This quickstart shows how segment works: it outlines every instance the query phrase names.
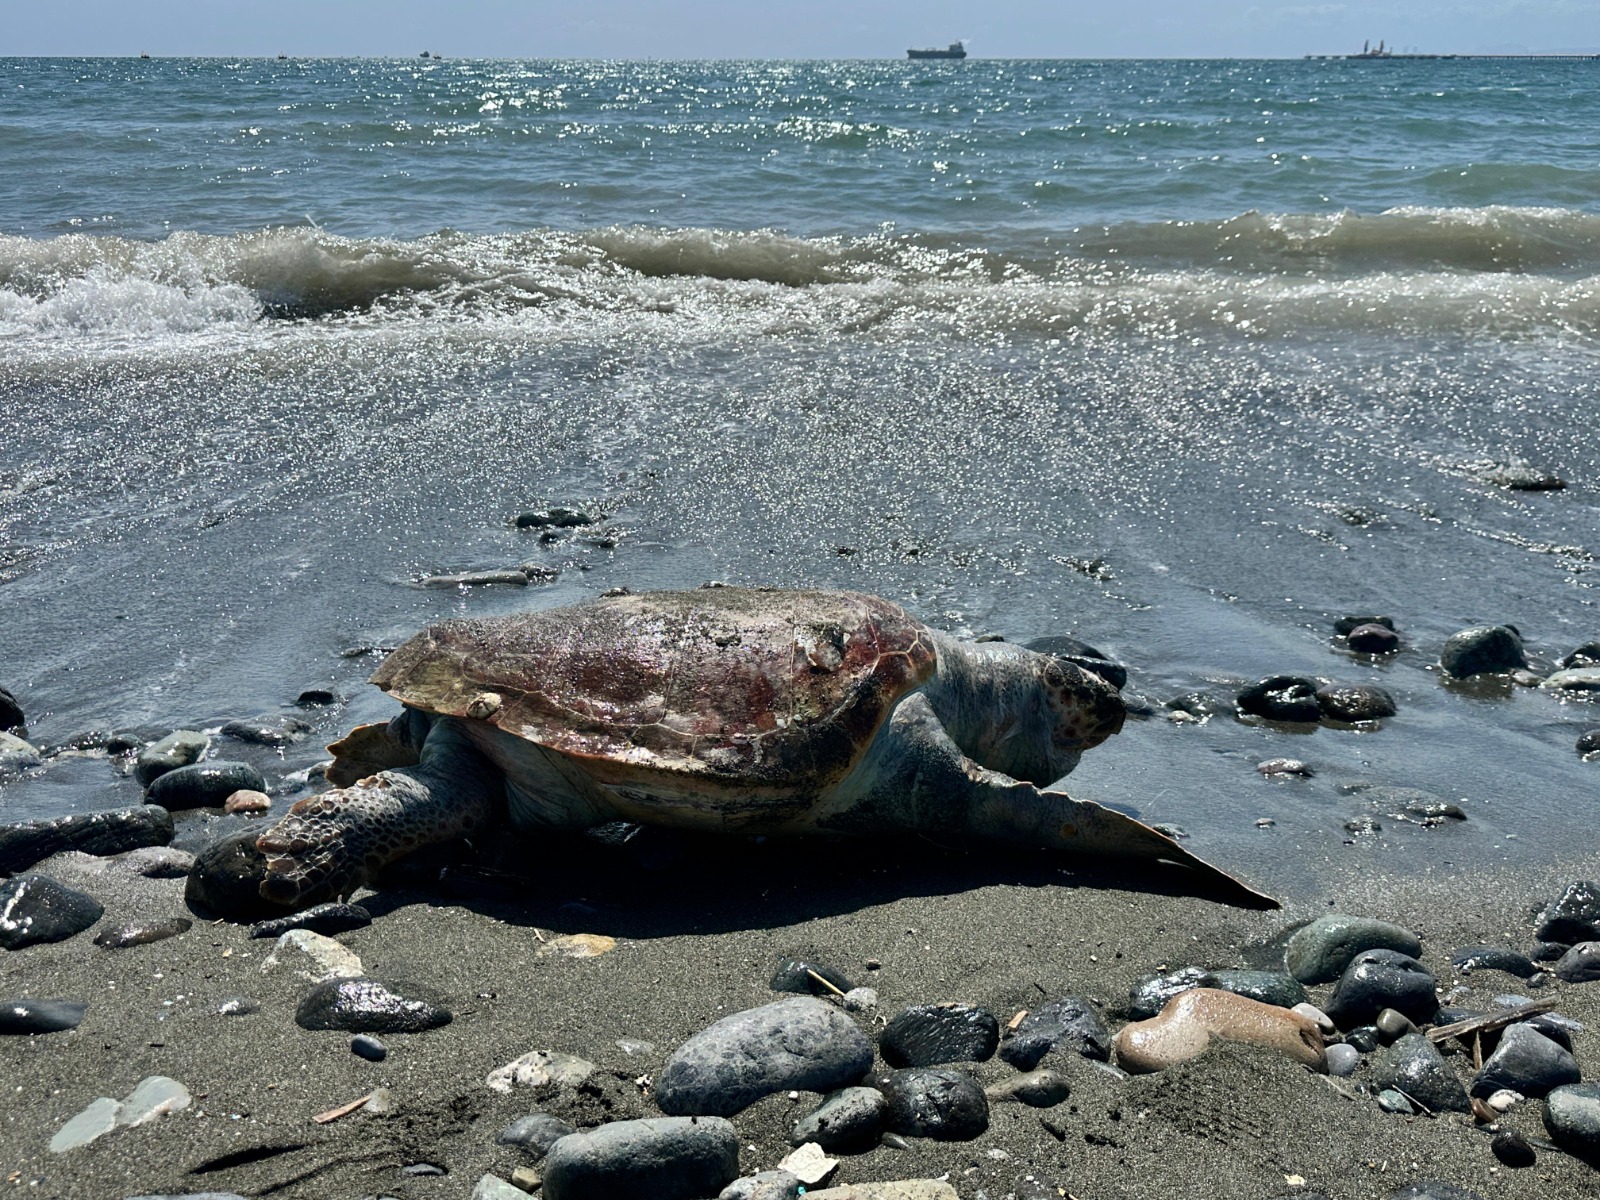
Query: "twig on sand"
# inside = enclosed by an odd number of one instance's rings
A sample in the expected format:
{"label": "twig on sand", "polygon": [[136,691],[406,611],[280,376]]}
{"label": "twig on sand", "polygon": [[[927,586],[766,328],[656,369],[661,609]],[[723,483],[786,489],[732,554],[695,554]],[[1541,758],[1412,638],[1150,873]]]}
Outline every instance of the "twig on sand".
{"label": "twig on sand", "polygon": [[1429,1030],[1426,1035],[1430,1041],[1439,1044],[1453,1037],[1464,1038],[1499,1030],[1533,1016],[1548,1012],[1557,1007],[1557,1000],[1552,999],[1533,1002],[1500,1012],[1463,1020]]}
{"label": "twig on sand", "polygon": [[1023,1009],[1018,1011],[1008,1023],[1006,1028],[1013,1032],[1017,1029],[1028,1014],[1028,1009]]}
{"label": "twig on sand", "polygon": [[366,1105],[373,1098],[373,1092],[333,1109],[315,1115],[311,1118],[316,1124],[327,1124],[357,1111]]}
{"label": "twig on sand", "polygon": [[807,968],[806,974],[813,980],[819,983],[835,996],[842,997],[846,994],[840,989],[814,970]]}

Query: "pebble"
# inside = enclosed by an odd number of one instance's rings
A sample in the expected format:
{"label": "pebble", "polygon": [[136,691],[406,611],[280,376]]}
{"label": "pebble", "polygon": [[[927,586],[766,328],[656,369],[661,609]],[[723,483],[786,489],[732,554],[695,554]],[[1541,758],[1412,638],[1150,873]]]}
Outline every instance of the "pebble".
{"label": "pebble", "polygon": [[1202,978],[1199,986],[1226,991],[1268,1004],[1292,1009],[1308,1000],[1305,988],[1291,976],[1282,972],[1229,968],[1209,971]]}
{"label": "pebble", "polygon": [[266,714],[260,716],[229,721],[220,728],[221,735],[240,741],[279,748],[291,745],[301,740],[313,727],[310,723],[299,717],[287,714]]}
{"label": "pebble", "polygon": [[1058,1049],[1101,1061],[1108,1061],[1111,1053],[1111,1037],[1102,1018],[1091,1003],[1079,997],[1069,996],[1054,1001],[1032,1010],[1013,1028],[1008,1028],[999,1047],[999,1058],[1021,1071],[1031,1071],[1048,1054]]}
{"label": "pebble", "polygon": [[1363,1054],[1369,1054],[1378,1050],[1382,1046],[1375,1025],[1366,1025],[1357,1027],[1344,1033],[1344,1042]]}
{"label": "pebble", "polygon": [[537,1112],[517,1119],[501,1130],[496,1139],[498,1144],[517,1147],[535,1160],[542,1159],[559,1139],[576,1132],[575,1127],[560,1118],[548,1113]]}
{"label": "pebble", "polygon": [[1383,1112],[1411,1115],[1415,1110],[1411,1102],[1401,1092],[1391,1089],[1384,1089],[1379,1091],[1376,1098],[1378,1106]]}
{"label": "pebble", "polygon": [[1542,942],[1563,943],[1569,945],[1585,941],[1600,939],[1600,884],[1587,880],[1579,880],[1569,885],[1562,895],[1542,910],[1538,917],[1535,936]]}
{"label": "pebble", "polygon": [[520,1188],[492,1174],[484,1174],[477,1181],[470,1195],[470,1200],[525,1200],[527,1193]]}
{"label": "pebble", "polygon": [[0,826],[0,873],[11,874],[23,871],[59,852],[71,850],[99,856],[109,856],[140,848],[166,846],[173,837],[173,821],[170,813],[159,807],[141,804],[112,810],[72,814],[57,818],[18,822]]}
{"label": "pebble", "polygon": [[417,580],[417,586],[423,588],[456,588],[499,585],[505,586],[526,587],[530,581],[529,574],[519,568],[511,569],[487,570],[430,575]]}
{"label": "pebble", "polygon": [[1489,1108],[1498,1113],[1503,1113],[1525,1101],[1526,1097],[1516,1091],[1508,1089],[1502,1089],[1491,1094],[1485,1102]]}
{"label": "pebble", "polygon": [[1461,631],[1448,638],[1440,653],[1440,664],[1449,675],[1455,678],[1465,678],[1488,673],[1504,673],[1528,667],[1520,634],[1513,626],[1484,626]]}
{"label": "pebble", "polygon": [[856,986],[842,973],[828,966],[807,960],[785,959],[779,965],[769,985],[772,991],[787,993],[817,995],[848,994]]}
{"label": "pebble", "polygon": [[359,957],[342,944],[309,930],[295,929],[282,935],[259,969],[266,974],[283,965],[301,977],[319,984],[332,980],[365,976],[365,969]]}
{"label": "pebble", "polygon": [[305,708],[327,707],[338,703],[339,696],[330,689],[322,688],[308,688],[299,693],[294,702],[298,707]]}
{"label": "pebble", "polygon": [[1273,758],[1257,764],[1256,771],[1264,776],[1273,777],[1286,777],[1313,778],[1316,771],[1302,760],[1290,758]]}
{"label": "pebble", "polygon": [[888,1108],[884,1095],[874,1087],[847,1087],[830,1095],[794,1126],[790,1140],[796,1146],[812,1141],[831,1153],[860,1153],[876,1145],[887,1120]]}
{"label": "pebble", "polygon": [[1370,816],[1359,816],[1344,822],[1343,827],[1346,832],[1359,836],[1372,835],[1382,832],[1382,825],[1374,818]]}
{"label": "pebble", "polygon": [[260,1010],[260,1004],[252,998],[240,995],[226,997],[219,1002],[216,1011],[219,1016],[242,1016],[252,1014]]}
{"label": "pebble", "polygon": [[211,740],[203,733],[186,730],[176,730],[138,752],[135,760],[134,775],[137,781],[147,788],[159,777],[171,771],[197,762],[209,746]]}
{"label": "pebble", "polygon": [[1018,1102],[1031,1107],[1050,1108],[1064,1101],[1071,1095],[1071,1083],[1062,1073],[1048,1069],[1036,1069],[1026,1073],[1010,1077],[986,1088],[984,1092],[991,1103]]}
{"label": "pebble", "polygon": [[268,812],[271,806],[271,799],[266,793],[258,790],[242,789],[229,794],[223,802],[223,811],[229,815],[250,815]]}
{"label": "pebble", "polygon": [[876,1082],[888,1102],[887,1126],[890,1131],[908,1137],[926,1137],[938,1141],[970,1141],[985,1132],[989,1124],[989,1105],[983,1089],[973,1078],[957,1070],[945,1068],[908,1068],[892,1072]]}
{"label": "pebble", "polygon": [[1342,975],[1326,1008],[1328,1014],[1340,1028],[1347,1029],[1370,1022],[1386,1008],[1394,1009],[1420,1024],[1432,1018],[1438,1008],[1434,977],[1413,957],[1396,950],[1365,950],[1353,959]]}
{"label": "pebble", "polygon": [[1330,1035],[1338,1029],[1322,1010],[1306,1001],[1291,1006],[1292,1010],[1315,1022],[1325,1035]]}
{"label": "pebble", "polygon": [[[123,853],[114,860],[117,866],[129,872],[146,878],[163,879],[186,878],[193,869],[196,860],[194,855],[186,851],[164,845],[144,847]],[[165,811],[146,805],[146,811],[156,812]]]}
{"label": "pebble", "polygon": [[543,1178],[541,1174],[533,1168],[526,1166],[520,1166],[512,1171],[511,1179],[514,1184],[525,1192],[531,1193],[537,1190],[542,1186]]}
{"label": "pebble", "polygon": [[880,1036],[879,1051],[884,1061],[892,1067],[923,1067],[962,1061],[982,1062],[992,1058],[999,1043],[999,1026],[997,1018],[985,1009],[961,1003],[946,1003],[910,1006],[888,1021]]}
{"label": "pebble", "polygon": [[1316,689],[1315,698],[1325,719],[1346,723],[1375,721],[1396,715],[1397,707],[1393,696],[1385,689],[1371,685],[1326,684]]}
{"label": "pebble", "polygon": [[1379,1013],[1374,1023],[1380,1039],[1387,1044],[1391,1044],[1407,1034],[1417,1033],[1417,1026],[1403,1014],[1392,1008],[1386,1008]]}
{"label": "pebble", "polygon": [[0,686],[0,731],[9,731],[25,729],[25,713],[15,696],[6,687]]}
{"label": "pebble", "polygon": [[1389,1200],[1484,1200],[1478,1194],[1450,1184],[1437,1181],[1421,1181],[1401,1188],[1392,1193]]}
{"label": "pebble", "polygon": [[1559,666],[1564,669],[1593,666],[1600,666],[1600,641],[1591,641],[1583,644],[1567,655],[1560,661]]}
{"label": "pebble", "polygon": [[1539,685],[1542,689],[1559,693],[1563,696],[1570,696],[1584,699],[1591,698],[1600,693],[1600,668],[1591,666],[1558,671],[1545,678]]}
{"label": "pebble", "polygon": [[794,1175],[807,1188],[820,1184],[837,1169],[838,1160],[828,1156],[820,1145],[814,1142],[807,1142],[798,1147],[779,1163],[778,1170]]}
{"label": "pebble", "polygon": [[104,913],[103,906],[92,897],[42,875],[29,874],[17,876],[0,884],[0,949],[17,950],[33,944],[58,942],[71,937],[95,924]]}
{"label": "pebble", "polygon": [[1561,1148],[1596,1167],[1600,1167],[1600,1083],[1591,1082],[1565,1085],[1552,1090],[1545,1098],[1543,1108],[1544,1125],[1552,1140]]}
{"label": "pebble", "polygon": [[1376,623],[1366,623],[1352,629],[1346,636],[1348,648],[1358,653],[1378,655],[1394,652],[1399,648],[1401,638],[1393,629]]}
{"label": "pebble", "polygon": [[1337,635],[1347,636],[1358,628],[1369,625],[1375,625],[1393,631],[1397,628],[1394,619],[1386,615],[1346,615],[1335,619],[1333,628]]}
{"label": "pebble", "polygon": [[1347,1077],[1353,1074],[1361,1061],[1361,1054],[1355,1047],[1342,1043],[1326,1046],[1325,1055],[1328,1074],[1338,1077]]}
{"label": "pebble", "polygon": [[162,1076],[144,1077],[121,1102],[105,1097],[99,1097],[62,1127],[52,1138],[48,1148],[53,1153],[62,1153],[83,1146],[114,1129],[142,1126],[164,1115],[187,1109],[193,1101],[189,1091],[178,1081]]}
{"label": "pebble", "polygon": [[955,1189],[942,1179],[915,1179],[883,1182],[860,1183],[808,1192],[805,1200],[959,1200]]}
{"label": "pebble", "polygon": [[1321,708],[1316,697],[1317,683],[1313,680],[1301,677],[1281,675],[1266,678],[1239,693],[1235,700],[1240,713],[1280,722],[1297,723],[1316,723],[1321,717]]}
{"label": "pebble", "polygon": [[260,772],[248,763],[214,760],[202,763],[194,763],[164,772],[149,785],[145,794],[146,802],[174,811],[205,807],[222,807],[229,796],[240,790],[265,791],[267,784]]}
{"label": "pebble", "polygon": [[1600,753],[1600,728],[1587,730],[1578,737],[1576,744],[1576,750],[1581,755],[1587,755]]}
{"label": "pebble", "polygon": [[1532,961],[1522,954],[1506,948],[1487,945],[1473,945],[1457,949],[1451,956],[1452,965],[1463,974],[1481,970],[1498,970],[1526,979],[1536,974],[1538,969]]}
{"label": "pebble", "polygon": [[787,1171],[779,1169],[737,1179],[720,1192],[717,1200],[796,1200],[808,1190],[799,1178]]}
{"label": "pebble", "polygon": [[384,1043],[377,1038],[367,1034],[359,1034],[351,1039],[350,1046],[352,1053],[361,1058],[373,1062],[382,1062],[388,1057],[388,1050]]}
{"label": "pebble", "polygon": [[578,933],[554,937],[540,943],[535,951],[535,958],[548,958],[589,959],[599,957],[615,949],[619,943],[611,936],[598,934]]}
{"label": "pebble", "polygon": [[595,524],[599,518],[581,510],[570,509],[562,507],[553,507],[548,509],[529,511],[518,514],[511,523],[517,528],[574,528]]}
{"label": "pebble", "polygon": [[163,921],[131,922],[103,932],[94,939],[95,944],[103,948],[118,949],[153,943],[177,936],[191,929],[194,923],[188,918],[173,918]]}
{"label": "pebble", "polygon": [[542,1196],[547,1200],[694,1200],[717,1194],[738,1176],[739,1141],[732,1125],[723,1118],[702,1116],[653,1118],[610,1123],[560,1139],[545,1158]]}
{"label": "pebble", "polygon": [[1144,976],[1137,980],[1130,990],[1128,1012],[1134,1019],[1147,1019],[1158,1015],[1173,996],[1200,986],[1208,973],[1204,967],[1185,967],[1168,973]]}
{"label": "pebble", "polygon": [[318,985],[302,999],[296,1010],[296,1023],[307,1030],[337,1030],[354,1033],[416,1033],[448,1024],[454,1018],[449,1009],[428,999],[406,994],[411,988],[366,977],[332,980]]}
{"label": "pebble", "polygon": [[1491,1151],[1499,1162],[1513,1169],[1527,1168],[1535,1165],[1537,1157],[1532,1145],[1517,1130],[1501,1129],[1491,1140]]}
{"label": "pebble", "polygon": [[663,1111],[673,1115],[734,1115],[766,1095],[789,1090],[807,1090],[826,1093],[858,1082],[872,1066],[872,1044],[848,1016],[824,1001],[811,997],[795,997],[730,1015],[690,1038],[669,1057],[656,1082],[656,1101]]}
{"label": "pebble", "polygon": [[277,938],[292,930],[303,929],[325,936],[329,936],[365,927],[372,923],[372,916],[368,910],[356,904],[344,903],[324,903],[285,917],[255,923],[250,928],[250,938]]}
{"label": "pebble", "polygon": [[507,1093],[518,1087],[532,1088],[536,1094],[564,1087],[576,1088],[588,1079],[597,1068],[594,1063],[575,1055],[554,1051],[536,1050],[490,1072],[484,1082],[491,1091]]}
{"label": "pebble", "polygon": [[851,989],[842,997],[841,1002],[846,1011],[855,1012],[864,1012],[876,1008],[879,1003],[879,995],[875,988],[862,986]]}
{"label": "pebble", "polygon": [[0,732],[0,778],[6,778],[43,764],[43,758],[39,750],[21,738],[9,733]]}
{"label": "pebble", "polygon": [[1380,806],[1394,819],[1431,826],[1441,824],[1445,819],[1466,820],[1466,815],[1458,805],[1422,789],[1360,783],[1342,786],[1339,790],[1345,794],[1355,794],[1375,805]]}
{"label": "pebble", "polygon": [[1557,1087],[1578,1082],[1581,1077],[1577,1061],[1568,1050],[1530,1024],[1520,1023],[1505,1029],[1493,1054],[1486,1061],[1470,1087],[1473,1097],[1486,1098],[1501,1090],[1513,1090],[1527,1097],[1541,1097]]}
{"label": "pebble", "polygon": [[1415,957],[1421,953],[1421,942],[1412,932],[1387,922],[1342,914],[1330,914],[1313,921],[1294,933],[1287,944],[1285,958],[1287,969],[1294,978],[1304,984],[1328,983],[1339,979],[1351,961],[1362,952],[1378,949],[1392,950]]}
{"label": "pebble", "polygon": [[0,1001],[0,1035],[27,1035],[66,1031],[76,1028],[82,1022],[87,1007],[85,1003],[57,1000],[16,999]]}
{"label": "pebble", "polygon": [[1600,980],[1600,941],[1584,941],[1573,946],[1555,963],[1554,974],[1563,981],[1570,983],[1582,983]]}
{"label": "pebble", "polygon": [[1323,1036],[1314,1022],[1285,1008],[1214,989],[1201,988],[1183,992],[1169,1001],[1158,1017],[1125,1025],[1114,1040],[1118,1065],[1131,1072],[1156,1072],[1200,1055],[1215,1038],[1263,1046],[1320,1070],[1323,1064]]}
{"label": "pebble", "polygon": [[1456,1073],[1426,1036],[1413,1032],[1400,1037],[1395,1043],[1373,1055],[1373,1086],[1402,1092],[1432,1111],[1468,1112],[1471,1108],[1469,1098]]}
{"label": "pebble", "polygon": [[1551,491],[1564,489],[1567,485],[1560,477],[1522,462],[1494,464],[1482,471],[1479,478],[1492,485],[1515,491]]}

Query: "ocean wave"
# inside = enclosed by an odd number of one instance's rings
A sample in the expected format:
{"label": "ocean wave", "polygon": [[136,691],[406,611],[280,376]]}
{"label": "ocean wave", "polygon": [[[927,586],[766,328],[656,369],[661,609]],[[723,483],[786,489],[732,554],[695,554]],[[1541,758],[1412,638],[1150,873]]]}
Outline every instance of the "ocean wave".
{"label": "ocean wave", "polygon": [[1424,332],[1600,332],[1600,216],[1572,210],[1491,207],[1471,209],[1398,208],[1381,214],[1244,214],[1221,221],[1121,225],[1061,234],[1031,234],[984,246],[935,236],[797,237],[778,232],[630,227],[495,234],[440,233],[414,240],[340,237],[314,228],[280,228],[230,236],[180,232],[158,242],[78,234],[46,239],[0,236],[0,336],[14,339],[32,334],[137,337],[242,328],[269,321],[539,319],[581,329],[585,313],[671,315],[679,327],[707,336],[746,329],[773,334],[911,328],[975,335],[996,331],[1128,330],[1161,336],[1216,328],[1261,337],[1353,328]]}

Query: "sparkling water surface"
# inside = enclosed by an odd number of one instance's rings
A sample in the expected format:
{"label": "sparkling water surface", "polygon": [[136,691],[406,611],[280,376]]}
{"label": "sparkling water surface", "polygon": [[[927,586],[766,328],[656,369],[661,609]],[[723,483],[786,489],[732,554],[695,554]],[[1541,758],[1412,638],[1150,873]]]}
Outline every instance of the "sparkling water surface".
{"label": "sparkling water surface", "polygon": [[[1199,728],[1142,720],[1084,759],[1072,788],[1188,829],[1191,847],[1270,886],[1290,886],[1326,861],[1443,873],[1477,861],[1542,861],[1592,837],[1597,771],[1572,749],[1600,709],[1523,688],[1445,686],[1432,664],[1446,635],[1468,624],[1514,622],[1544,667],[1600,633],[1594,610],[1597,440],[1592,433],[1600,261],[1600,105],[1588,62],[1292,62],[641,63],[0,59],[0,603],[8,634],[0,682],[19,693],[39,744],[98,728],[201,726],[279,709],[308,685],[345,696],[302,745],[256,756],[275,778],[306,767],[346,725],[388,713],[361,648],[392,645],[432,618],[573,601],[611,587],[694,586],[708,579],[869,589],[957,633],[1077,634],[1130,664],[1132,690],[1155,701],[1289,671],[1390,687],[1401,711],[1380,730],[1273,731],[1218,715]],[[1342,823],[1369,810],[1338,788],[1359,781],[1422,787],[1463,803],[1465,825],[1351,838]],[[138,790],[92,759],[0,785],[7,815],[136,801]],[[1354,660],[1331,643],[1333,616],[1390,613],[1408,641],[1393,663]],[[419,589],[423,575],[528,562],[561,568],[556,583],[528,589]],[[508,520],[546,503],[604,513],[607,537],[581,530],[548,544]],[[1480,481],[1485,466],[1517,459],[1566,478],[1561,493],[1511,493]],[[1253,764],[1288,753],[1319,768],[1312,781],[1260,780]]]}

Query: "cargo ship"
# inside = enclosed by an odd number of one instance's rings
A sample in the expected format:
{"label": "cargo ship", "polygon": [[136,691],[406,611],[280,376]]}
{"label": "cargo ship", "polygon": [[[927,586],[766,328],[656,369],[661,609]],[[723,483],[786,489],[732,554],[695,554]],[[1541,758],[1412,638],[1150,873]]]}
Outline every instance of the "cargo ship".
{"label": "cargo ship", "polygon": [[931,48],[925,49],[910,49],[906,52],[911,60],[939,59],[951,59],[955,60],[964,59],[967,55],[963,43],[957,40],[944,49]]}

